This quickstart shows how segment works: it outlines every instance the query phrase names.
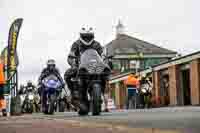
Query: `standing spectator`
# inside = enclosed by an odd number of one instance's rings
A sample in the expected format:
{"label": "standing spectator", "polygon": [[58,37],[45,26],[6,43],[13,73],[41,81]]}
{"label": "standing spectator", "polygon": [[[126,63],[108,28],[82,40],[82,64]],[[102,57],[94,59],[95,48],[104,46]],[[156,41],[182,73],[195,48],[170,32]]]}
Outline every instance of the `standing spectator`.
{"label": "standing spectator", "polygon": [[4,87],[6,83],[4,75],[4,66],[2,62],[1,61],[0,59],[0,111],[1,113],[2,109],[5,109],[5,105],[4,94]]}
{"label": "standing spectator", "polygon": [[108,106],[109,92],[109,84],[110,83],[106,82],[106,86],[104,94],[103,98],[104,97],[105,106],[105,110],[103,111],[108,112],[109,112]]}

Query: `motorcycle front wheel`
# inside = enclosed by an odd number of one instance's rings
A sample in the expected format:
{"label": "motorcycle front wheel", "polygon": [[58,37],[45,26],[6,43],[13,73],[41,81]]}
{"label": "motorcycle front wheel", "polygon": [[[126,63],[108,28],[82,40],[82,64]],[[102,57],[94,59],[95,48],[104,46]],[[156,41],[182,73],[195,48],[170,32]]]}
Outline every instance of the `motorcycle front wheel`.
{"label": "motorcycle front wheel", "polygon": [[34,107],[33,103],[28,103],[28,107],[27,112],[29,113],[33,113],[34,108],[33,105]]}
{"label": "motorcycle front wheel", "polygon": [[49,99],[48,106],[48,114],[53,115],[51,114],[55,114],[54,113],[55,108],[56,96],[53,94],[49,96],[48,101]]}
{"label": "motorcycle front wheel", "polygon": [[92,114],[93,116],[98,115],[100,115],[101,111],[101,102],[102,104],[101,100],[102,102],[101,97],[101,85],[99,84],[94,84],[92,90],[92,102],[91,100],[92,104]]}

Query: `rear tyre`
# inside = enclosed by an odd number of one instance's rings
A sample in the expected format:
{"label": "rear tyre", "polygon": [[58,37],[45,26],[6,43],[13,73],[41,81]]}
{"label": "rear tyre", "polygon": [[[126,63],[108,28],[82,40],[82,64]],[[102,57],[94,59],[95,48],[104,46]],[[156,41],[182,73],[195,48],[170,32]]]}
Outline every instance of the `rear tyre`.
{"label": "rear tyre", "polygon": [[92,114],[93,116],[98,115],[100,115],[101,111],[101,106],[102,102],[101,97],[101,86],[98,84],[94,84],[92,90]]}

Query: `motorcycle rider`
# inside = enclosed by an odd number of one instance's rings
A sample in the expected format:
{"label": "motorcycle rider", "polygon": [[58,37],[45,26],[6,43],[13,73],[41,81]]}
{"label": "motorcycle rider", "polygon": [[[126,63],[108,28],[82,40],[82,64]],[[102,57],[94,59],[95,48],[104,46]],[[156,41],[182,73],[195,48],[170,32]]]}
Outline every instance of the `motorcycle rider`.
{"label": "motorcycle rider", "polygon": [[[20,92],[21,94],[26,94],[26,97],[22,105],[22,109],[24,109],[25,104],[27,103],[27,97],[29,96],[27,94],[28,94],[28,92],[33,92],[34,93],[35,92],[35,88],[36,88],[30,80],[28,81],[26,86],[21,86],[21,92]],[[23,111],[25,111],[23,110]]]}
{"label": "motorcycle rider", "polygon": [[76,105],[75,101],[80,98],[80,102],[81,101],[87,100],[86,95],[87,93],[83,91],[81,95],[83,96],[79,97],[79,91],[77,87],[73,87],[73,83],[72,79],[77,77],[76,76],[77,72],[79,63],[79,59],[81,55],[85,50],[90,49],[95,49],[98,53],[101,57],[102,56],[103,50],[102,45],[101,47],[100,43],[95,40],[94,41],[95,36],[93,30],[93,28],[85,28],[83,27],[80,32],[79,36],[80,36],[78,40],[77,40],[72,44],[70,52],[68,56],[68,64],[72,67],[65,72],[64,77],[65,80],[67,84],[69,89],[70,89],[72,96],[72,103]]}
{"label": "motorcycle rider", "polygon": [[25,86],[25,94],[27,91],[31,91],[34,92],[36,87],[35,88],[35,84],[34,86],[33,84],[30,80],[26,83],[28,84]]}
{"label": "motorcycle rider", "polygon": [[[43,94],[43,89],[42,80],[52,74],[56,76],[61,83],[62,84],[62,88],[64,88],[64,82],[62,78],[58,69],[57,67],[56,69],[56,64],[54,59],[49,59],[47,62],[47,67],[43,69],[39,78],[38,83],[39,88],[38,86],[38,92],[42,100],[41,102],[44,103],[46,102],[46,97],[44,95],[46,94]],[[43,103],[42,105],[44,105]]]}

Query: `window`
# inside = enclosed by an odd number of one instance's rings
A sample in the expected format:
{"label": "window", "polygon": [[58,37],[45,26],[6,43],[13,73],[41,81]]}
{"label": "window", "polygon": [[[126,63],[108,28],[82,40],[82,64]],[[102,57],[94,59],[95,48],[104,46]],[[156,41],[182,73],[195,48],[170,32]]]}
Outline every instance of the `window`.
{"label": "window", "polygon": [[121,65],[120,60],[113,60],[113,69],[116,70],[120,70],[121,69]]}
{"label": "window", "polygon": [[140,61],[135,60],[131,60],[130,63],[130,69],[135,69],[140,67]]}
{"label": "window", "polygon": [[124,72],[130,69],[129,62],[129,60],[121,60],[121,72]]}
{"label": "window", "polygon": [[140,60],[140,69],[145,69],[145,61],[144,60]]}
{"label": "window", "polygon": [[158,64],[162,62],[162,59],[156,58],[152,58],[154,59],[145,59],[145,68],[147,68],[154,65]]}

